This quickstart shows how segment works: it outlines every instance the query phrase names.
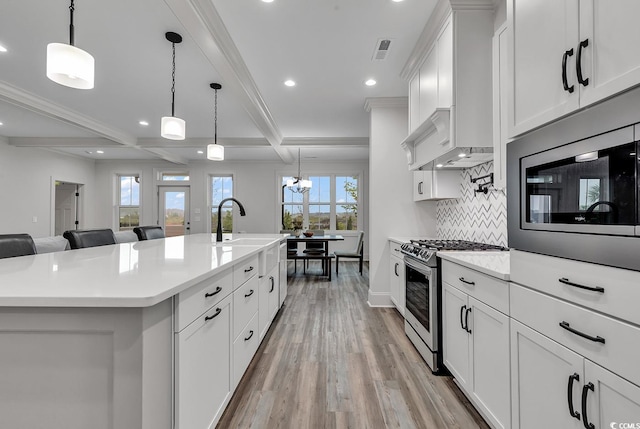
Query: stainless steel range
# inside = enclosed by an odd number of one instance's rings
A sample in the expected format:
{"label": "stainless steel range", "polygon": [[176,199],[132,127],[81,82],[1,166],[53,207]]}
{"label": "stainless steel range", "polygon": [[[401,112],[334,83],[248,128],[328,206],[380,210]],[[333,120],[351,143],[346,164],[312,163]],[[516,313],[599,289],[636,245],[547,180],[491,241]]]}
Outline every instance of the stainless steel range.
{"label": "stainless steel range", "polygon": [[405,332],[433,372],[437,372],[442,368],[441,321],[441,287],[437,251],[474,251],[507,250],[503,247],[488,244],[458,240],[412,240],[401,245],[401,251],[404,255],[406,273],[405,288],[406,295]]}

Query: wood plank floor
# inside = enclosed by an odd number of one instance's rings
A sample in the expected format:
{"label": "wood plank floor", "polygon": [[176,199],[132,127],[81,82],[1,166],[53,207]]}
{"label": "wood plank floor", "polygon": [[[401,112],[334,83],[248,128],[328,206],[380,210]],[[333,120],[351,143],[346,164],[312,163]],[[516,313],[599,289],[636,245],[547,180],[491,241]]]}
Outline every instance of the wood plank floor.
{"label": "wood plank floor", "polygon": [[455,385],[450,377],[434,376],[404,334],[403,319],[395,309],[369,307],[367,303],[368,281],[367,263],[362,277],[357,270],[357,262],[342,262],[339,274],[329,282],[323,277],[312,275],[321,272],[319,263],[312,263],[304,276],[300,262],[294,275],[292,262],[289,269],[288,297],[236,391],[217,427],[222,429],[233,428],[290,428],[295,429],[318,428],[389,428],[468,429],[488,427]]}

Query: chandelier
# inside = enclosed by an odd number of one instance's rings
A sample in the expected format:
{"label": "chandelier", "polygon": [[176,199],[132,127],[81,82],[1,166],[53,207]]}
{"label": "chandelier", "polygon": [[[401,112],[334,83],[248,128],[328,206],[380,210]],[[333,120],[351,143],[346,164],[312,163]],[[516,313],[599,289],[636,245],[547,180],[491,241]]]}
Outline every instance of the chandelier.
{"label": "chandelier", "polygon": [[298,193],[304,193],[308,191],[312,186],[312,182],[309,180],[305,180],[302,178],[300,166],[300,148],[298,148],[298,176],[296,176],[291,179],[287,180],[286,186],[290,191]]}

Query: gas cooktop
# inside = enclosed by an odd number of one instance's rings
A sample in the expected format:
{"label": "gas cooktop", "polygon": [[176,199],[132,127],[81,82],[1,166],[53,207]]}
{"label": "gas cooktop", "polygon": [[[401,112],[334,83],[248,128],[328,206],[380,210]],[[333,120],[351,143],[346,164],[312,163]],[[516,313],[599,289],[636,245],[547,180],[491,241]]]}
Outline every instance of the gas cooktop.
{"label": "gas cooktop", "polygon": [[433,264],[435,263],[435,256],[437,251],[504,251],[509,250],[502,246],[462,240],[442,240],[435,239],[431,240],[410,240],[410,242],[402,244],[401,249],[402,253],[416,259]]}

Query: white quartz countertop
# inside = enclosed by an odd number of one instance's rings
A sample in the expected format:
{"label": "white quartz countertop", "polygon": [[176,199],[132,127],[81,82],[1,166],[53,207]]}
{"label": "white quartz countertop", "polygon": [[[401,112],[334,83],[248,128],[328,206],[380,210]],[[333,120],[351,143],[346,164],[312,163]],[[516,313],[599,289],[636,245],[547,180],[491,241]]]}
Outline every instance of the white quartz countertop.
{"label": "white quartz countertop", "polygon": [[478,271],[497,278],[508,281],[510,278],[510,252],[506,251],[438,251],[436,255],[441,258]]}
{"label": "white quartz countertop", "polygon": [[127,243],[5,259],[0,260],[0,307],[145,307],[154,305],[230,267],[236,263],[259,253],[264,247],[281,241],[287,234],[225,234],[221,243],[215,243],[215,234],[194,234],[194,235]]}

